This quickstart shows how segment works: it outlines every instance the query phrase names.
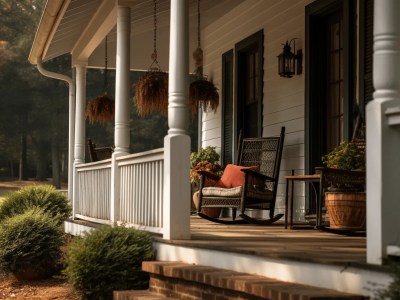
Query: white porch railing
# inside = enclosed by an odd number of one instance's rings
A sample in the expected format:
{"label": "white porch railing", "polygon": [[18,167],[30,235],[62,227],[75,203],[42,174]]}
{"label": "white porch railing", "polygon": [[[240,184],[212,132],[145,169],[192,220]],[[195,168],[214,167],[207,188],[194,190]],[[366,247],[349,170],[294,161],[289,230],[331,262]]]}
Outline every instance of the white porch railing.
{"label": "white porch railing", "polygon": [[153,232],[162,233],[163,221],[162,217],[163,207],[163,178],[164,156],[163,148],[116,158],[119,171],[120,185],[119,221],[131,226]]}
{"label": "white porch railing", "polygon": [[[164,150],[163,148],[145,152],[117,157],[116,162],[118,178],[114,183],[111,182],[111,169],[112,163],[111,159],[77,166],[78,186],[79,191],[75,211],[75,217],[93,222],[107,224],[111,223],[111,207],[115,206],[117,213],[117,221],[119,224],[123,223],[127,226],[158,233],[162,233],[163,227],[163,188]],[[119,196],[119,201],[113,203],[111,195],[111,184],[114,184]]]}
{"label": "white porch railing", "polygon": [[110,223],[111,191],[111,159],[79,165],[76,168],[78,179],[78,201],[74,203],[76,204],[75,213],[75,217],[99,223]]}

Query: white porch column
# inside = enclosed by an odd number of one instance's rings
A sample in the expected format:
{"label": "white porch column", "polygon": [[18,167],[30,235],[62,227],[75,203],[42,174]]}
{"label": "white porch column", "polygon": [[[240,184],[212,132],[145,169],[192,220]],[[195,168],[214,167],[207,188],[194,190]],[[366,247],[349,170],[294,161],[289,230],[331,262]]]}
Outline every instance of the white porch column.
{"label": "white porch column", "polygon": [[76,166],[85,162],[85,116],[86,94],[86,65],[76,65],[76,96],[75,119],[75,135],[74,158],[74,165],[73,188],[73,216],[75,216],[76,210],[76,206],[79,200],[79,191],[77,174],[76,170]]}
{"label": "white porch column", "polygon": [[129,153],[130,137],[130,125],[129,123],[130,113],[129,97],[130,85],[130,19],[131,9],[128,7],[118,6],[117,13],[117,43],[116,74],[116,80],[115,89],[116,93],[115,112],[115,128],[114,137],[115,149],[112,158],[111,189],[111,221],[118,221],[119,217],[119,174],[116,159],[119,156],[124,155]]}
{"label": "white porch column", "polygon": [[75,79],[75,75],[73,75],[74,84],[69,86],[69,121],[68,144],[68,197],[73,205],[74,202],[72,201],[73,197],[73,190],[74,158],[75,136],[75,119],[76,95],[75,86],[76,88]]}
{"label": "white porch column", "polygon": [[381,264],[383,259],[387,256],[387,245],[400,245],[400,224],[398,215],[400,210],[400,191],[399,187],[400,179],[400,128],[395,126],[389,126],[386,114],[387,109],[400,106],[400,20],[398,16],[400,9],[400,0],[374,0],[374,65],[373,78],[375,90],[374,95],[374,100],[369,103],[366,110],[367,134],[367,262],[373,264]]}
{"label": "white porch column", "polygon": [[190,187],[189,174],[190,166],[189,162],[190,154],[190,138],[187,133],[189,112],[188,109],[188,76],[189,71],[188,64],[188,1],[184,0],[171,0],[169,67],[169,92],[168,123],[169,127],[168,134],[164,140],[164,202],[163,215],[164,239],[190,239]]}

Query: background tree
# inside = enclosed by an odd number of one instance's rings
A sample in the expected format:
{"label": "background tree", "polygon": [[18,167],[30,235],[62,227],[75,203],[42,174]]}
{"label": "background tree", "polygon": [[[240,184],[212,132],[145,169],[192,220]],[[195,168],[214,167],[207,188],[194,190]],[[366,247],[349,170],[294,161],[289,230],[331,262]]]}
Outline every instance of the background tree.
{"label": "background tree", "polygon": [[[67,180],[68,138],[68,88],[65,82],[45,77],[33,66],[27,60],[45,0],[0,0],[0,159],[0,177],[17,177],[21,180],[29,177],[41,180],[52,177],[54,186],[60,187],[62,180]],[[138,152],[163,147],[163,140],[167,132],[167,116],[156,114],[144,119],[137,116],[133,103],[134,89],[133,85],[143,73],[139,72],[131,72],[132,91],[131,100],[131,152]],[[86,137],[91,139],[99,146],[110,146],[114,144],[114,124],[91,124],[87,121],[86,132]],[[87,80],[87,99],[93,98],[104,92],[104,70],[98,69],[88,69]],[[47,61],[43,66],[49,70],[71,76],[71,62],[69,54]],[[115,71],[109,70],[108,75],[109,93],[115,96]],[[197,136],[197,124],[194,120],[191,129],[193,133]],[[197,137],[192,140],[196,149]]]}

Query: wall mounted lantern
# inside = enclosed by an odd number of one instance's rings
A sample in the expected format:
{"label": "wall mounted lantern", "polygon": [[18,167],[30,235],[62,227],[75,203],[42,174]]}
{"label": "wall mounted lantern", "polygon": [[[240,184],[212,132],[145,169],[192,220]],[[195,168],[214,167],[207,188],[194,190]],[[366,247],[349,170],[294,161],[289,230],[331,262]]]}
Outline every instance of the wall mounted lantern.
{"label": "wall mounted lantern", "polygon": [[[294,74],[298,75],[302,73],[302,49],[296,51],[295,44],[295,38],[285,42],[283,49],[283,52],[277,56],[278,58],[278,72],[281,77],[291,78]],[[291,46],[293,42],[293,46],[294,52],[291,51]],[[297,62],[297,67],[296,65]]]}

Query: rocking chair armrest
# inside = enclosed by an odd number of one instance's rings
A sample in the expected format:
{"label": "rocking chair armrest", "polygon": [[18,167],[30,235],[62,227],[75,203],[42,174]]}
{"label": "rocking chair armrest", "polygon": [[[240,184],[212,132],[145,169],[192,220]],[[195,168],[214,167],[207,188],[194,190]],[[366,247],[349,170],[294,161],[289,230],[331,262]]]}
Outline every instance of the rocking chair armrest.
{"label": "rocking chair armrest", "polygon": [[241,171],[245,173],[247,175],[253,177],[257,177],[255,178],[260,179],[264,181],[271,181],[273,182],[277,181],[273,178],[250,169],[242,169]]}
{"label": "rocking chair armrest", "polygon": [[217,181],[222,177],[214,173],[207,171],[198,171],[196,172],[200,174],[201,175],[203,175],[215,181]]}

